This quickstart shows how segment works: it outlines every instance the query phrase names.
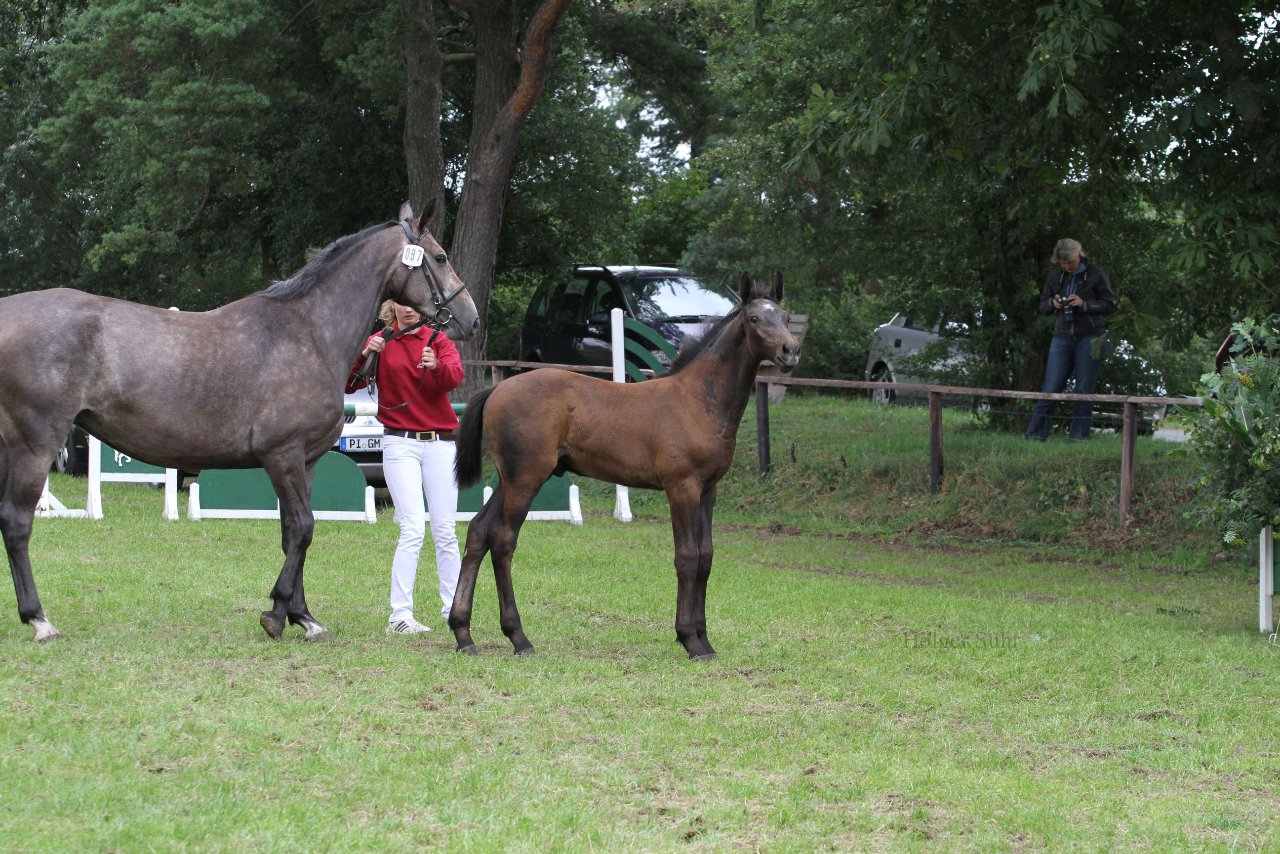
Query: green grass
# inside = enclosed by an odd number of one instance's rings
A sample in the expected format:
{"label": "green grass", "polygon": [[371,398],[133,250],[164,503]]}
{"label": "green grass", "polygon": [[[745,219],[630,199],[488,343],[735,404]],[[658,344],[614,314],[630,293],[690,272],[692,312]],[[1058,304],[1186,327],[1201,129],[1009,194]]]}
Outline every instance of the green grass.
{"label": "green grass", "polygon": [[[1170,502],[1142,512],[1139,532],[1128,531],[1105,512],[1107,442],[1038,446],[987,436],[948,416],[948,491],[928,496],[921,410],[880,412],[827,398],[789,400],[774,411],[775,473],[762,487],[751,473],[755,453],[745,424],[735,470],[724,486],[708,612],[717,661],[692,664],[674,641],[670,534],[661,502],[633,493],[636,523],[610,519],[611,490],[584,484],[587,524],[528,523],[516,558],[516,593],[537,657],[515,658],[499,630],[487,565],[477,589],[476,658],[458,657],[443,626],[423,639],[384,635],[393,521],[385,509],[376,526],[321,521],[308,566],[308,600],[336,640],[307,646],[296,628],[272,642],[256,624],[279,565],[278,529],[270,522],[161,520],[161,495],[148,487],[106,484],[104,521],[38,520],[32,552],[46,611],[65,637],[41,646],[12,618],[0,635],[0,850],[15,851],[817,850],[1278,850],[1276,650],[1253,630],[1256,596],[1245,561],[1210,562],[1200,551],[1215,538],[1183,526],[1181,543],[1167,542],[1181,514]],[[1155,490],[1179,465],[1144,443],[1138,477]],[[1076,544],[1056,522],[1076,520],[1101,544]],[[84,482],[55,477],[54,492],[73,506]],[[423,602],[434,598],[430,567],[424,563]],[[1017,536],[1044,515],[1040,536]],[[1062,486],[1085,481],[1088,495]]]}

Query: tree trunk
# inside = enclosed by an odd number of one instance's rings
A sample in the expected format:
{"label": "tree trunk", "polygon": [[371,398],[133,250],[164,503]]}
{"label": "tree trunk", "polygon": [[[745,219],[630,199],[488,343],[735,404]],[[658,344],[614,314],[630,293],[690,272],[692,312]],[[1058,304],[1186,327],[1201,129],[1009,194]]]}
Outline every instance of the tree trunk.
{"label": "tree trunk", "polygon": [[443,66],[432,0],[402,0],[402,14],[407,24],[403,31],[407,34],[404,45],[407,95],[404,133],[402,139],[407,169],[409,199],[416,213],[422,210],[433,199],[436,207],[428,226],[437,237],[442,236],[447,224],[447,211],[444,201],[444,168],[441,134],[442,71]]}
{"label": "tree trunk", "polygon": [[[544,0],[528,26],[522,53],[517,54],[513,3],[509,0],[460,1],[454,3],[471,14],[477,33],[476,89],[466,176],[452,240],[453,262],[479,308],[482,329],[473,340],[459,343],[463,358],[482,359],[487,351],[487,315],[508,184],[521,131],[543,90],[550,56],[551,36],[570,0]],[[462,393],[475,388],[482,382],[477,372],[470,372]]]}

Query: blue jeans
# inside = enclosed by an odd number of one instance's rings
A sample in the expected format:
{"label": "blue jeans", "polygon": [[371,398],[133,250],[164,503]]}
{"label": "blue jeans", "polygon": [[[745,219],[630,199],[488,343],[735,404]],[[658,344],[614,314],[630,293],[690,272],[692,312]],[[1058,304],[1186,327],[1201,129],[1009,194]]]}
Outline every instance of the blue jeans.
{"label": "blue jeans", "polygon": [[[1100,367],[1107,350],[1105,331],[1085,336],[1053,336],[1046,367],[1042,391],[1046,393],[1061,393],[1073,371],[1075,375],[1075,392],[1081,394],[1093,394]],[[1036,403],[1033,416],[1026,432],[1026,439],[1047,440],[1052,428],[1052,418],[1058,402],[1050,400],[1041,400]],[[1093,404],[1087,400],[1074,403],[1069,435],[1073,439],[1087,439],[1090,434]]]}

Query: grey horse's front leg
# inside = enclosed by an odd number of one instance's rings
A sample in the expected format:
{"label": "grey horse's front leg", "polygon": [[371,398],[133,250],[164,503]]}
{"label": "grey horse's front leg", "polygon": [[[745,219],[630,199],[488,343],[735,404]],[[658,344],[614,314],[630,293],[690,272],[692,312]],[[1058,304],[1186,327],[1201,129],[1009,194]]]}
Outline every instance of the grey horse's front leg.
{"label": "grey horse's front leg", "polygon": [[51,640],[61,635],[45,615],[34,582],[29,556],[29,542],[32,531],[35,509],[40,497],[52,457],[36,453],[25,453],[11,448],[0,470],[0,533],[3,537],[16,595],[20,619],[35,630],[35,641],[42,642]]}
{"label": "grey horse's front leg", "polygon": [[306,605],[303,584],[303,576],[306,554],[314,535],[314,515],[310,506],[311,485],[314,472],[314,461],[300,467],[284,461],[275,460],[266,464],[265,468],[280,501],[282,548],[286,557],[283,566],[271,593],[273,608],[260,614],[260,624],[271,637],[280,638],[287,623],[302,626],[307,641],[323,641],[331,638],[331,633],[311,615]]}

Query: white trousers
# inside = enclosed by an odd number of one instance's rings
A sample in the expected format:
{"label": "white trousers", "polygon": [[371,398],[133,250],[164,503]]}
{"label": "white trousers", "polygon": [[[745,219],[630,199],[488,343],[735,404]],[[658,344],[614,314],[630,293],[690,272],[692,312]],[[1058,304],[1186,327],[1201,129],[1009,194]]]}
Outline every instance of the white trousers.
{"label": "white trousers", "polygon": [[400,533],[392,565],[390,594],[391,622],[413,616],[413,592],[428,514],[434,543],[442,615],[447,619],[456,589],[461,563],[456,524],[458,493],[454,478],[455,443],[445,441],[426,442],[384,434],[382,441],[384,476],[394,505]]}

